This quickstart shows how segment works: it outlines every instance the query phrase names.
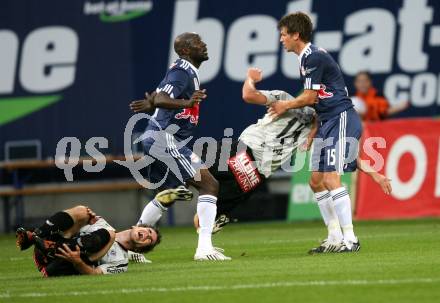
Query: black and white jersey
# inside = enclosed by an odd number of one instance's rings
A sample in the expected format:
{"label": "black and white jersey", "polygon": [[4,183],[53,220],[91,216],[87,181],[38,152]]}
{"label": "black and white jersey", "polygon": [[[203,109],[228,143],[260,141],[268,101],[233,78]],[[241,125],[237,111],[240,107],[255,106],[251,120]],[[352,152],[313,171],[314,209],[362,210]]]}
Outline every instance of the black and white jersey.
{"label": "black and white jersey", "polygon": [[[107,252],[98,262],[98,267],[102,270],[103,274],[113,274],[117,273],[126,272],[128,268],[128,253],[116,240]],[[110,231],[115,231],[115,229],[110,225],[102,218],[99,218],[97,222],[93,224],[84,226],[80,230],[80,235],[82,235],[96,231],[100,229],[106,229]]]}
{"label": "black and white jersey", "polygon": [[[278,118],[275,119],[266,114],[254,124],[251,125],[244,130],[240,136],[240,140],[246,144],[251,149],[257,165],[259,172],[267,178],[284,163],[291,160],[292,155],[298,146],[298,143],[306,139],[311,129],[313,119],[315,112],[313,108],[308,107],[289,110]],[[269,101],[279,101],[295,99],[294,97],[284,91],[276,90],[269,91],[261,90],[260,92],[265,95]]]}

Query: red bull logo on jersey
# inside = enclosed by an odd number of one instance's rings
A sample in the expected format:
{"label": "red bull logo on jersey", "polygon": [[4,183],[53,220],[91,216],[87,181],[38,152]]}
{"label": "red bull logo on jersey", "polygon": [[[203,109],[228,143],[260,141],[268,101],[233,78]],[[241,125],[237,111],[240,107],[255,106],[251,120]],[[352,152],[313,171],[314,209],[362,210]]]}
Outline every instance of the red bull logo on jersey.
{"label": "red bull logo on jersey", "polygon": [[323,83],[322,85],[321,83],[320,88],[318,91],[318,98],[320,99],[324,99],[333,97],[333,93],[329,92],[326,91],[326,87]]}
{"label": "red bull logo on jersey", "polygon": [[178,119],[189,119],[191,124],[198,124],[199,114],[199,104],[197,104],[192,107],[193,108],[186,108],[182,110],[183,111],[175,115],[175,118]]}

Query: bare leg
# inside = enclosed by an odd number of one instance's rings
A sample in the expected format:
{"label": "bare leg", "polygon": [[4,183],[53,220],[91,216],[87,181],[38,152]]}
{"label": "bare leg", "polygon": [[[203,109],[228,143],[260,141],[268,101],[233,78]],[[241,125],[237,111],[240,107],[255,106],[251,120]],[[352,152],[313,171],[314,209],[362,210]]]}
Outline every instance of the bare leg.
{"label": "bare leg", "polygon": [[80,229],[88,224],[92,216],[94,217],[95,215],[91,210],[91,209],[87,207],[82,205],[79,205],[72,208],[65,210],[64,212],[68,214],[72,218],[74,223],[69,229],[64,231],[63,233],[65,238],[70,238],[74,235],[78,233]]}

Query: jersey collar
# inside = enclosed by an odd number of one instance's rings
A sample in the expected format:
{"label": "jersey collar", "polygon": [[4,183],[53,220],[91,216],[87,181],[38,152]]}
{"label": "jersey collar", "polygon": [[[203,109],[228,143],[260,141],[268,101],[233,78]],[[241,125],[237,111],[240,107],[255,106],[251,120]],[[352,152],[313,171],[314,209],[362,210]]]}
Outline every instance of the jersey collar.
{"label": "jersey collar", "polygon": [[116,240],[115,241],[123,250],[127,251],[130,249],[128,249],[120,242]]}
{"label": "jersey collar", "polygon": [[311,42],[308,42],[303,49],[298,57],[300,65],[301,65],[301,61],[303,56],[308,49],[310,48]]}
{"label": "jersey collar", "polygon": [[199,76],[199,71],[192,63],[187,60],[180,58],[180,60],[181,60],[189,64],[189,65],[193,70],[196,74],[198,79],[200,79]]}

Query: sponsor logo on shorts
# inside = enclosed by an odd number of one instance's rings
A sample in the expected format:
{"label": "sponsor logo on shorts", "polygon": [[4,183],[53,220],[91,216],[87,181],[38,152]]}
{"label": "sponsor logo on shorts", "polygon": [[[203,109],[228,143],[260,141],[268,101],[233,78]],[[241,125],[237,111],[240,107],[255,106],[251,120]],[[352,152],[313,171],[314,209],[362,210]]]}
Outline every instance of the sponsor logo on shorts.
{"label": "sponsor logo on shorts", "polygon": [[261,183],[261,177],[250,156],[244,151],[242,151],[235,156],[230,158],[227,162],[243,192],[249,192]]}

